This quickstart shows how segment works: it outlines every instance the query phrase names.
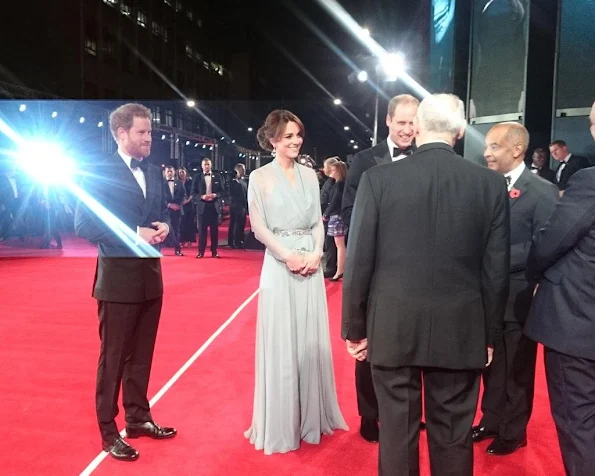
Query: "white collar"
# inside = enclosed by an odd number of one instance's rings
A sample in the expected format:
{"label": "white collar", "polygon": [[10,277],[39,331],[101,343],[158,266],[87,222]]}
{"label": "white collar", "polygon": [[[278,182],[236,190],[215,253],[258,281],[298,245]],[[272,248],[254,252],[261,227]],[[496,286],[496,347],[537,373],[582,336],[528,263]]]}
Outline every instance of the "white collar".
{"label": "white collar", "polygon": [[511,171],[509,173],[505,174],[505,177],[509,177],[511,178],[509,187],[512,188],[524,171],[526,167],[524,161],[521,161],[521,163]]}
{"label": "white collar", "polygon": [[[118,149],[118,153],[128,167],[128,168],[132,168],[130,166],[132,158],[132,157],[126,154],[120,149]],[[144,158],[141,160],[145,160]]]}
{"label": "white collar", "polygon": [[569,160],[572,154],[570,152],[563,160],[564,163],[568,163]]}

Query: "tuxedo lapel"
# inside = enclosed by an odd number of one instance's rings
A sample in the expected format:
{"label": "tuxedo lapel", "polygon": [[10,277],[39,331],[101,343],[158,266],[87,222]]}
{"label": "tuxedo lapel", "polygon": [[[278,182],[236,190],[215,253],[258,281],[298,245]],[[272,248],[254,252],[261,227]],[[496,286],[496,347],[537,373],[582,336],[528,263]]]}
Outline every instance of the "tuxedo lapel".
{"label": "tuxedo lapel", "polygon": [[145,201],[142,190],[132,172],[118,153],[117,152],[112,156],[114,168],[113,173],[107,170],[105,176],[110,180],[109,184],[114,188],[113,192],[120,194],[130,194],[132,202],[138,205],[140,211],[141,211]]}
{"label": "tuxedo lapel", "polygon": [[528,190],[530,186],[531,175],[533,175],[530,170],[526,168],[510,190],[509,195],[509,205],[511,209]]}
{"label": "tuxedo lapel", "polygon": [[383,143],[377,146],[378,150],[377,152],[375,149],[373,157],[377,165],[392,163],[392,158],[391,153],[389,150],[387,142],[383,140]]}

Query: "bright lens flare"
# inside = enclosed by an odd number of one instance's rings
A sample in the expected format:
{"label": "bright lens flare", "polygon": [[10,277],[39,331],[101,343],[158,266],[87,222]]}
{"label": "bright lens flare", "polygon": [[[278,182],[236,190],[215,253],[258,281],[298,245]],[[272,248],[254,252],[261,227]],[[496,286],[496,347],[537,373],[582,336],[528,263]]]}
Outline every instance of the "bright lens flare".
{"label": "bright lens flare", "polygon": [[75,166],[73,161],[66,155],[58,144],[40,141],[36,141],[30,143],[22,144],[16,155],[16,162],[20,168],[38,182],[46,184],[58,184],[62,185],[69,181],[75,171]]}

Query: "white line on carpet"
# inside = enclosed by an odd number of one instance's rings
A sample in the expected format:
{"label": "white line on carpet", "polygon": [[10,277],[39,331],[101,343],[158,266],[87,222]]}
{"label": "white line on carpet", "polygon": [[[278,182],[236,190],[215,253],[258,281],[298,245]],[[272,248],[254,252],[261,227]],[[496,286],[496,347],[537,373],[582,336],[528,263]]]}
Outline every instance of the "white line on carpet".
{"label": "white line on carpet", "polygon": [[[152,408],[174,384],[209,346],[229,325],[239,314],[254,298],[258,293],[257,289],[253,294],[244,301],[235,311],[211,336],[169,380],[157,393],[149,403]],[[109,454],[102,450],[95,458],[80,474],[80,476],[89,476]],[[125,429],[120,432],[121,437],[125,437]]]}

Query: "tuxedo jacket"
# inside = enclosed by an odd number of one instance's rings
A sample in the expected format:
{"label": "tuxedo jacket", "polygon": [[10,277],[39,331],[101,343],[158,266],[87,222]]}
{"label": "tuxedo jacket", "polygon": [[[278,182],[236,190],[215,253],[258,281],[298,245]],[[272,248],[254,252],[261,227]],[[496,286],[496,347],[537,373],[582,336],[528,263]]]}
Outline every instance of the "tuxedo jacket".
{"label": "tuxedo jacket", "polygon": [[354,206],[343,288],[342,337],[349,340],[368,339],[368,360],[371,364],[390,367],[421,366],[457,369],[482,369],[487,361],[486,346],[494,344],[497,335],[501,330],[509,286],[510,244],[509,209],[505,179],[502,175],[459,157],[446,143],[425,144],[409,157],[393,163],[372,168],[363,174]]}
{"label": "tuxedo jacket", "polygon": [[[565,190],[567,186],[569,180],[571,176],[579,170],[589,167],[589,161],[584,157],[580,156],[576,156],[572,154],[569,159],[565,166],[560,175],[560,179],[557,183],[559,190]],[[556,170],[556,177],[558,169],[562,166],[562,162],[560,162]]]}
{"label": "tuxedo jacket", "polygon": [[551,216],[558,200],[558,190],[556,186],[532,173],[529,169],[525,168],[521,176],[517,179],[509,193],[511,257],[510,266],[510,290],[504,320],[508,322],[518,322],[522,324],[526,321],[532,300],[535,282],[530,283],[526,279],[527,260],[533,237],[540,229],[544,227]]}
{"label": "tuxedo jacket", "polygon": [[373,147],[354,154],[348,172],[345,182],[342,200],[342,217],[346,227],[350,226],[352,212],[355,201],[357,190],[363,173],[369,169],[377,165],[392,163],[392,152],[390,152],[386,139],[380,143]]}
{"label": "tuxedo jacket", "polygon": [[[196,205],[196,211],[199,218],[203,214],[205,206],[207,202],[201,199],[202,195],[206,194],[207,188],[205,178],[203,173],[199,173],[194,176],[193,181],[192,191],[191,195],[194,197]],[[212,201],[218,214],[221,214],[221,196],[223,192],[223,185],[221,177],[218,174],[211,172],[211,192],[218,196]]]}
{"label": "tuxedo jacket", "polygon": [[[131,236],[137,235],[137,227],[152,227],[151,223],[158,221],[169,224],[169,217],[166,207],[161,169],[151,164],[145,173],[146,189],[146,198],[131,171],[118,153],[99,160],[91,167],[81,183],[81,187],[97,204],[89,205],[88,200],[80,200],[77,205],[75,215],[75,231],[77,235],[98,245],[98,258],[92,295],[99,300],[126,303],[136,303],[160,297],[163,293],[161,266],[157,247],[145,247],[146,251],[128,245],[135,242],[125,240],[122,233],[117,232],[119,226]],[[119,220],[119,225],[115,223],[115,219]]]}
{"label": "tuxedo jacket", "polygon": [[556,173],[551,169],[547,166],[543,166],[538,172],[537,175],[542,178],[553,184],[556,184]]}
{"label": "tuxedo jacket", "polygon": [[[169,183],[165,178],[163,182],[164,186],[164,194],[166,205],[171,203],[176,204],[181,206],[184,199],[186,195],[186,191],[184,185],[180,180],[174,179],[174,191],[173,196],[170,190]],[[171,209],[167,209],[171,213],[181,213],[182,209],[175,211]]]}
{"label": "tuxedo jacket", "polygon": [[536,234],[528,258],[527,272],[529,280],[540,280],[538,289],[525,326],[525,332],[528,337],[561,353],[595,361],[595,251],[595,168],[586,168],[573,175],[564,194],[560,199],[548,223]]}
{"label": "tuxedo jacket", "polygon": [[232,179],[230,183],[230,198],[231,200],[230,205],[235,208],[247,208],[248,204],[247,199],[247,186],[245,180],[240,180]]}

